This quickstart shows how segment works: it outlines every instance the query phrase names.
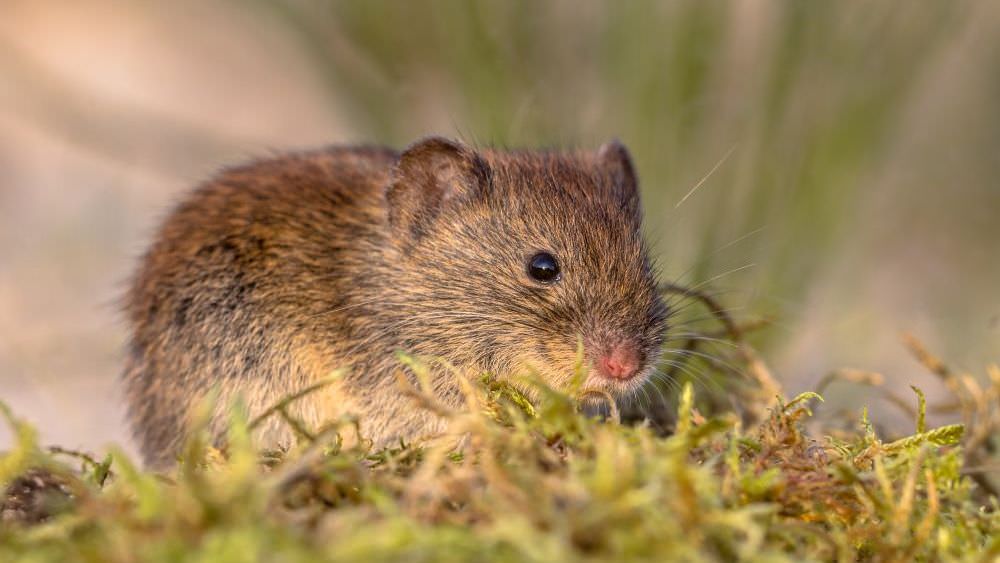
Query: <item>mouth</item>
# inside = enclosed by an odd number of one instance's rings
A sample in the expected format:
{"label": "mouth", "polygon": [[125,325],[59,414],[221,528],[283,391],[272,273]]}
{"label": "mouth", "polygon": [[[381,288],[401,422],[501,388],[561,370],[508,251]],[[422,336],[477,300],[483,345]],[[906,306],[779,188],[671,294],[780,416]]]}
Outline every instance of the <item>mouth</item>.
{"label": "mouth", "polygon": [[[627,399],[636,393],[650,378],[655,368],[648,353],[638,342],[617,339],[588,348],[585,344],[583,367],[579,364],[580,358],[559,362],[560,357],[546,358],[534,358],[522,360],[526,373],[534,373],[556,389],[570,392],[583,402],[597,401],[606,403],[609,399],[616,400]],[[572,383],[575,374],[582,367],[585,372],[583,381],[577,386]]]}
{"label": "mouth", "polygon": [[649,378],[649,368],[642,368],[634,371],[628,378],[609,377],[595,369],[590,370],[581,388],[581,396],[591,395],[596,396],[610,395],[614,399],[626,398],[634,394]]}

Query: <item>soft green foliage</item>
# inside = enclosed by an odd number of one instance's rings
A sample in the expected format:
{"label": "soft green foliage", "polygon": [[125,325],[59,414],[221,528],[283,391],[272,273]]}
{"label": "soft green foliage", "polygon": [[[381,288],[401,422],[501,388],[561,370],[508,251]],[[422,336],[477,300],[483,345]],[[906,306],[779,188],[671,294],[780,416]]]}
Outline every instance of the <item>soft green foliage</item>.
{"label": "soft green foliage", "polygon": [[[537,561],[584,560],[953,560],[986,561],[1000,553],[1000,514],[995,498],[984,509],[975,504],[970,482],[962,476],[961,425],[929,430],[884,446],[868,424],[846,439],[814,439],[801,428],[817,395],[808,392],[788,401],[777,400],[763,420],[746,429],[731,413],[707,419],[698,412],[690,383],[681,390],[674,435],[658,436],[647,426],[626,426],[580,415],[574,398],[546,388],[533,406],[514,388],[489,380],[468,383],[469,409],[447,410],[415,387],[403,390],[452,419],[452,435],[460,439],[372,452],[362,444],[343,447],[335,431],[352,432],[344,426],[304,439],[288,452],[256,452],[251,445],[248,420],[236,408],[225,452],[209,447],[202,431],[192,439],[178,468],[167,477],[141,471],[118,451],[110,467],[86,458],[78,470],[66,462],[79,458],[41,452],[29,427],[11,416],[19,444],[0,458],[0,479],[6,484],[29,467],[46,467],[48,481],[61,484],[73,499],[33,526],[13,521],[10,510],[0,528],[0,561],[307,561],[320,559],[437,561],[458,560]],[[424,364],[407,357],[408,365],[418,374]]]}
{"label": "soft green foliage", "polygon": [[[497,0],[349,1],[260,0],[230,3],[234,12],[253,14],[256,22],[291,39],[324,86],[333,112],[344,121],[352,140],[403,146],[430,132],[461,136],[469,141],[506,146],[594,146],[616,136],[630,146],[641,176],[648,234],[667,279],[696,284],[723,274],[721,285],[739,290],[755,311],[767,311],[796,328],[812,304],[832,319],[808,355],[836,360],[871,345],[872,325],[891,335],[900,326],[913,326],[915,310],[936,317],[933,334],[957,353],[976,350],[989,359],[996,339],[982,327],[980,303],[992,297],[1000,272],[988,249],[1000,235],[997,144],[996,63],[1000,34],[996,6],[988,2],[805,2],[786,0],[765,3],[635,0],[626,2]],[[795,344],[766,333],[757,336],[765,351]],[[832,325],[846,323],[865,338],[837,334]],[[894,282],[881,284],[877,269]]]}

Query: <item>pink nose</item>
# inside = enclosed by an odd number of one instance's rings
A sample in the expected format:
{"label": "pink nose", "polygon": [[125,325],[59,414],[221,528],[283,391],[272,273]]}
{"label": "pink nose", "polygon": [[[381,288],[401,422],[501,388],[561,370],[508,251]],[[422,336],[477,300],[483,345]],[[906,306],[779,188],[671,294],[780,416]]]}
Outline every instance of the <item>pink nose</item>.
{"label": "pink nose", "polygon": [[611,347],[605,354],[600,356],[597,365],[597,369],[600,375],[611,379],[626,380],[630,379],[636,375],[639,367],[639,354],[636,346],[631,344],[619,344]]}

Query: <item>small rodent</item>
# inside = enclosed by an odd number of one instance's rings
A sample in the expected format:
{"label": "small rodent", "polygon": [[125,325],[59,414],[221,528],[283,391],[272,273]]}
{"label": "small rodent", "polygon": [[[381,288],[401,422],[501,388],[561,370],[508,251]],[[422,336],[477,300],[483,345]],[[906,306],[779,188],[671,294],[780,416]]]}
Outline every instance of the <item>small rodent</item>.
{"label": "small rodent", "polygon": [[[625,146],[613,141],[594,151],[478,149],[434,136],[417,142],[401,153],[378,147],[333,147],[269,158],[226,170],[195,190],[167,217],[142,261],[124,300],[130,335],[124,379],[130,421],[147,466],[169,466],[176,460],[193,407],[214,388],[220,395],[210,429],[219,440],[227,419],[227,406],[240,394],[251,415],[343,367],[349,371],[335,383],[292,404],[292,414],[315,428],[348,412],[360,416],[362,434],[379,446],[441,432],[445,422],[399,391],[397,351],[445,359],[463,373],[508,376],[532,371],[556,388],[566,385],[574,373],[580,342],[590,371],[584,386],[626,398],[646,380],[659,358],[667,314],[640,230],[642,216],[635,171]],[[457,406],[463,399],[454,372],[440,371],[431,382],[441,401]],[[293,439],[283,422],[274,419],[255,434],[257,444],[275,446]]]}

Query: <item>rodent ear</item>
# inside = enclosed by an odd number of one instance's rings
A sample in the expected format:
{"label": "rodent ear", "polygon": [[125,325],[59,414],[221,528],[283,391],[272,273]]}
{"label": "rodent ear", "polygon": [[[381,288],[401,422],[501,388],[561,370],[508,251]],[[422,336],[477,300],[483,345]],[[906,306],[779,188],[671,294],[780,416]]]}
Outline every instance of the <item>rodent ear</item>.
{"label": "rodent ear", "polygon": [[448,201],[472,194],[488,181],[489,170],[482,158],[472,149],[460,143],[439,137],[428,137],[409,146],[401,155],[393,172],[392,179],[386,194],[389,213],[389,222],[393,229],[404,229],[419,239],[430,222]]}
{"label": "rodent ear", "polygon": [[600,165],[610,178],[614,194],[626,209],[641,216],[637,177],[629,151],[619,140],[615,139],[601,146],[598,152],[598,158]]}

